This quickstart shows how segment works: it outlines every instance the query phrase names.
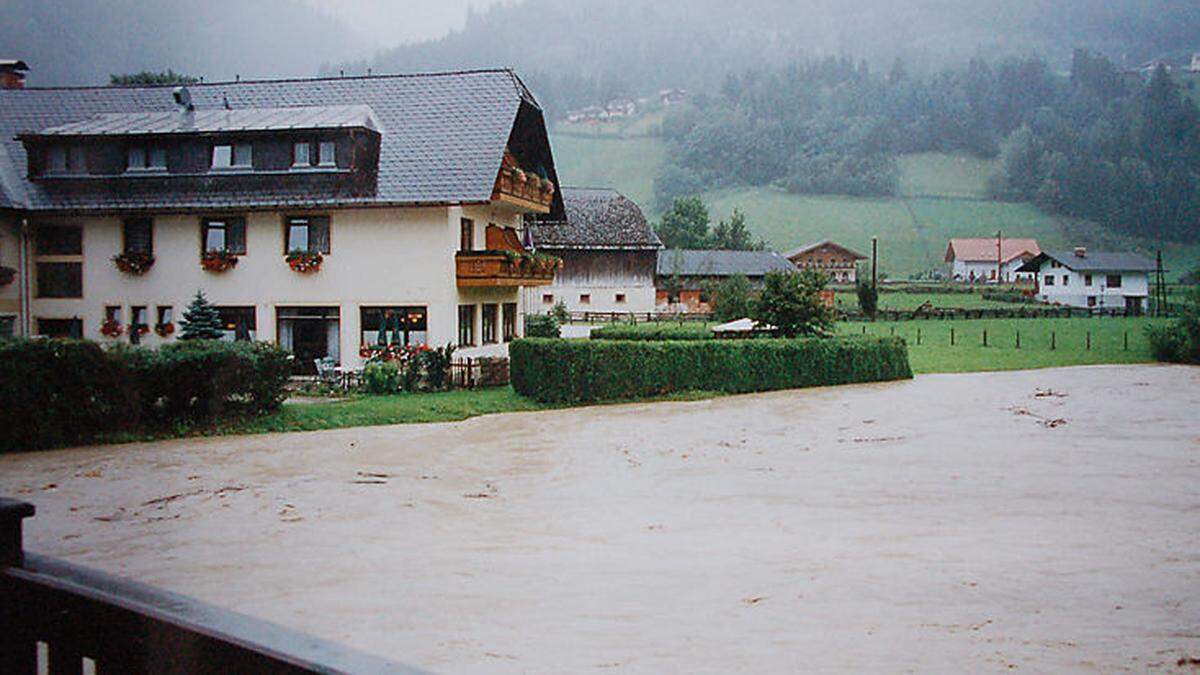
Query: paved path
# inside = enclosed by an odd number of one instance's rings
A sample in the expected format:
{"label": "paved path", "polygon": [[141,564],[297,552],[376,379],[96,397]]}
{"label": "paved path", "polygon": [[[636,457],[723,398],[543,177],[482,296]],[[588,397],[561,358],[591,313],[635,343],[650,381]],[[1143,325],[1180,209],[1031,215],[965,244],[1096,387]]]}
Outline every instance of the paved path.
{"label": "paved path", "polygon": [[0,457],[0,493],[32,500],[40,511],[28,528],[30,548],[119,573],[424,667],[446,672],[648,672],[1145,671],[1200,651],[1200,368],[1120,366],[986,374],[924,376],[910,382],[754,395],[699,402],[618,406],[480,418],[460,423],[171,442]]}

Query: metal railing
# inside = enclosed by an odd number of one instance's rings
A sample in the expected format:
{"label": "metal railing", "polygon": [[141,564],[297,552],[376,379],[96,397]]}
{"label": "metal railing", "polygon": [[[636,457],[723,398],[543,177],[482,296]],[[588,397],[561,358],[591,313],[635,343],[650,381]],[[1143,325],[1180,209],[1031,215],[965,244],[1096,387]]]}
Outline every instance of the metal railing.
{"label": "metal railing", "polygon": [[112,673],[406,673],[418,671],[274,624],[203,603],[197,600],[56,559],[23,552],[22,520],[35,514],[33,504],[0,498],[0,673],[7,675],[33,675],[39,672],[79,674],[88,661],[97,675]]}

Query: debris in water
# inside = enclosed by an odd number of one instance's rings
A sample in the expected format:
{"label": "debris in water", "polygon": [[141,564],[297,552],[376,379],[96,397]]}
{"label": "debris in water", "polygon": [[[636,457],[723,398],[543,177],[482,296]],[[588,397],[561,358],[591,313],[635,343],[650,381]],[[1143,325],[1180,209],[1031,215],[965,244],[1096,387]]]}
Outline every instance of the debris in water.
{"label": "debris in water", "polygon": [[756,596],[743,599],[743,602],[748,605],[755,605],[766,599],[766,596]]}
{"label": "debris in water", "polygon": [[1068,394],[1056,391],[1052,389],[1037,389],[1033,397],[1038,399],[1051,398],[1064,398],[1068,396]]}

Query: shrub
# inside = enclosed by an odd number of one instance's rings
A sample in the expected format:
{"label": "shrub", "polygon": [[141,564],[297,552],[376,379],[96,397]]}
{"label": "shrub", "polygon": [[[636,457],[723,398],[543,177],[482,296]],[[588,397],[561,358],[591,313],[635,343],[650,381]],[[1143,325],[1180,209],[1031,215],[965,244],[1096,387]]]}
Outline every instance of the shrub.
{"label": "shrub", "polygon": [[553,307],[550,314],[561,324],[568,323],[572,315],[563,301],[558,301]]}
{"label": "shrub", "polygon": [[286,351],[264,343],[235,343],[201,340],[174,343],[157,349],[116,348],[107,352],[92,342],[65,340],[16,340],[0,345],[0,395],[0,410],[28,423],[6,425],[0,432],[0,451],[33,449],[83,443],[117,433],[171,429],[182,423],[211,423],[228,414],[259,414],[276,410],[286,397],[286,386],[291,368],[291,357]]}
{"label": "shrub", "polygon": [[364,367],[362,375],[362,383],[365,390],[370,394],[379,395],[394,394],[400,389],[401,381],[401,369],[398,363],[394,361],[374,361],[369,363]]}
{"label": "shrub", "polygon": [[738,274],[728,277],[717,284],[711,289],[712,301],[711,305],[713,317],[717,322],[726,322],[748,317],[751,315],[753,287],[746,276]]}
{"label": "shrub", "polygon": [[878,291],[876,287],[868,281],[860,279],[857,283],[856,289],[859,307],[861,312],[867,316],[874,317],[878,308]]}
{"label": "shrub", "polygon": [[444,347],[432,349],[423,353],[421,360],[426,372],[426,384],[430,390],[437,391],[448,388],[450,381],[450,373],[453,355],[456,348],[453,344],[448,344]]}
{"label": "shrub", "polygon": [[1029,304],[1033,302],[1032,297],[1018,290],[1010,290],[989,289],[982,291],[981,296],[983,300],[1006,303],[1021,304]]}
{"label": "shrub", "polygon": [[629,324],[614,324],[592,330],[590,337],[594,339],[630,341],[701,340],[714,338],[712,332],[708,326],[704,324],[649,323],[637,325]]}
{"label": "shrub", "polygon": [[557,317],[552,314],[544,315],[526,315],[525,320],[525,336],[539,338],[559,338],[561,335],[560,322]]}
{"label": "shrub", "polygon": [[512,385],[518,393],[542,402],[568,403],[648,397],[686,391],[718,391],[735,393],[911,378],[906,346],[900,338],[794,339],[665,341],[661,342],[592,340],[579,341],[524,339],[510,344]]}
{"label": "shrub", "polygon": [[770,272],[766,274],[762,291],[753,304],[753,319],[760,325],[773,325],[780,336],[793,337],[800,335],[824,335],[829,333],[833,324],[833,313],[823,302],[821,295],[827,284],[827,277],[822,273],[812,270],[804,270],[799,273],[779,272]]}
{"label": "shrub", "polygon": [[1148,326],[1146,330],[1153,356],[1160,361],[1178,363],[1200,364],[1200,288],[1191,293],[1187,303],[1180,303],[1180,317],[1170,324],[1163,326]]}

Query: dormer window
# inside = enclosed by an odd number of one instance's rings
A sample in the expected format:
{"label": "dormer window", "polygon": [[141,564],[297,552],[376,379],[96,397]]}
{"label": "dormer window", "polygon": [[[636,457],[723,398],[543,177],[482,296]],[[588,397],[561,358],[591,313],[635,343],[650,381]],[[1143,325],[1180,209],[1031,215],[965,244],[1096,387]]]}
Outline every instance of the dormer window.
{"label": "dormer window", "polygon": [[310,155],[310,144],[307,142],[297,142],[293,144],[293,168],[301,168],[311,166]]}
{"label": "dormer window", "polygon": [[223,144],[213,146],[212,163],[212,168],[217,170],[246,169],[252,168],[252,145],[248,143],[238,143],[234,144]]}
{"label": "dormer window", "polygon": [[132,146],[127,149],[127,172],[152,171],[166,171],[166,151],[163,147]]}
{"label": "dormer window", "polygon": [[46,173],[59,175],[86,174],[86,160],[84,150],[81,146],[53,146],[49,148],[46,167]]}
{"label": "dormer window", "polygon": [[336,166],[336,147],[334,142],[330,141],[323,141],[319,143],[319,160],[318,165],[322,167],[331,167]]}

